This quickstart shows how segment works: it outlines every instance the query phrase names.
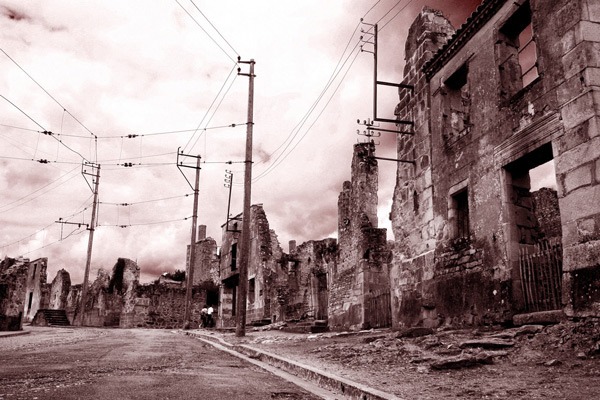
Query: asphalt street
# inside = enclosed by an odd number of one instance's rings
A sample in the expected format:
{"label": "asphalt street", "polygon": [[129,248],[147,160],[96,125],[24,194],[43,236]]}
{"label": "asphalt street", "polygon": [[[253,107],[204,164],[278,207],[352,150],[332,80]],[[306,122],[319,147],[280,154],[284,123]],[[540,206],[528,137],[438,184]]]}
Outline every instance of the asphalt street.
{"label": "asphalt street", "polygon": [[207,344],[186,336],[163,330],[104,329],[96,328],[39,328],[27,335],[0,338],[0,400],[19,399],[209,399],[318,399],[295,385],[268,373],[249,363],[219,351]]}

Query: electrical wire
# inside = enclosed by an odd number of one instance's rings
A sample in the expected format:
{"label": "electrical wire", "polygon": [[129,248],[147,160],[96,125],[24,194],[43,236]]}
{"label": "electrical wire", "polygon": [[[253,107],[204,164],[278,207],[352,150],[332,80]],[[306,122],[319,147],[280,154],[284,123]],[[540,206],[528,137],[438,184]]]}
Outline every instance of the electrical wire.
{"label": "electrical wire", "polygon": [[158,221],[148,222],[144,223],[130,224],[124,224],[120,225],[116,224],[103,224],[97,226],[101,227],[112,227],[125,228],[129,227],[146,226],[163,224],[175,222],[185,221],[193,217],[186,217],[184,218],[177,219]]}
{"label": "electrical wire", "polygon": [[53,225],[55,223],[51,223],[46,226],[40,229],[33,233],[22,238],[11,243],[10,243],[0,246],[0,249],[4,249],[5,248],[10,247],[23,241],[38,234],[38,233],[43,231]]}
{"label": "electrical wire", "polygon": [[136,202],[126,203],[104,202],[99,202],[99,204],[113,205],[118,206],[129,206],[148,203],[174,199],[186,197],[193,195],[193,193],[189,193],[189,194],[167,197],[157,199],[140,201]]}
{"label": "electrical wire", "polygon": [[[63,109],[63,116],[65,112],[70,116],[95,138],[97,139],[97,136],[80,121],[69,111],[55,98],[35,79],[18,63],[3,49],[1,47],[0,50],[3,53],[26,75],[43,91],[58,105]],[[96,155],[95,159],[97,159],[97,144],[96,147]]]}
{"label": "electrical wire", "polygon": [[264,171],[251,180],[255,182],[267,175],[271,172],[283,162],[294,150],[298,145],[310,131],[330,103],[334,96],[337,92],[341,85],[347,74],[350,70],[358,56],[361,52],[357,52],[354,57],[348,68],[344,74],[333,92],[329,98],[326,103],[317,116],[303,134],[300,138],[283,158],[280,159],[279,162],[275,161]]}
{"label": "electrical wire", "polygon": [[[381,31],[393,20],[407,7],[411,4],[413,0],[409,0],[408,3],[407,3],[402,7],[400,9],[395,15],[379,28],[379,31]],[[378,22],[382,20],[384,18],[381,18]],[[399,4],[400,2],[396,3]]]}
{"label": "electrical wire", "polygon": [[[237,75],[235,75],[234,78],[221,98],[221,99],[215,108],[206,124],[210,124],[216,113],[220,107],[223,101],[229,92],[235,81],[236,81]],[[204,128],[201,133],[196,139],[194,143],[191,147],[190,146],[189,153],[193,149],[198,141],[202,135],[206,133],[206,129]],[[206,139],[206,135],[204,135],[205,137]]]}
{"label": "electrical wire", "polygon": [[203,123],[215,103],[221,94],[227,83],[235,70],[237,65],[234,65],[233,67],[226,78],[217,94],[213,100],[210,105],[196,129],[187,142],[185,146],[184,145],[182,151],[187,151],[187,148],[190,143],[191,142]]}
{"label": "electrical wire", "polygon": [[219,31],[206,16],[195,3],[193,0],[189,0],[200,13],[219,35],[222,38],[239,58],[239,54],[231,45]]}
{"label": "electrical wire", "polygon": [[0,208],[4,208],[19,202],[21,203],[7,209],[0,210],[0,214],[1,214],[14,209],[34,200],[47,193],[63,185],[78,175],[78,173],[70,177],[64,181],[52,188],[39,194],[39,195],[22,202],[21,201],[47,187],[63,178],[65,176],[73,172],[74,170],[80,167],[76,167],[67,173],[68,174],[63,175],[55,180],[31,193],[25,196],[24,196],[17,200],[2,206]]}
{"label": "electrical wire", "polygon": [[206,34],[229,59],[235,64],[236,60],[230,56],[208,32],[192,15],[178,0],[174,0],[186,13]]}

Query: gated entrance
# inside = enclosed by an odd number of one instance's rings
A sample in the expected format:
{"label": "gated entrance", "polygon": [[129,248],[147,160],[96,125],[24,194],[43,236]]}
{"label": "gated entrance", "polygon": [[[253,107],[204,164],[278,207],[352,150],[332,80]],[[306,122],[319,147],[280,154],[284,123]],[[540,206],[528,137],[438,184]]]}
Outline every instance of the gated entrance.
{"label": "gated entrance", "polygon": [[519,259],[520,267],[522,288],[525,301],[525,308],[529,312],[555,310],[561,308],[562,256],[562,244],[560,238],[555,238],[548,240],[544,240],[534,245],[520,245],[520,255]]}

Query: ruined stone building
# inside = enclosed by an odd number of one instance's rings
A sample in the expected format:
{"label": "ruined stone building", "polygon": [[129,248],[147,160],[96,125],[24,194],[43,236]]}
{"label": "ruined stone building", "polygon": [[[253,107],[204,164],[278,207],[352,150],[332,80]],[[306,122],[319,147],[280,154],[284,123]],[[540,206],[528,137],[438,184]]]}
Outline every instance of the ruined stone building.
{"label": "ruined stone building", "polygon": [[0,262],[0,330],[21,330],[23,322],[31,322],[38,309],[46,306],[48,289],[46,283],[46,278],[47,258],[42,258],[31,261],[25,258],[12,259],[8,257]]}
{"label": "ruined stone building", "polygon": [[[277,304],[277,300],[274,296],[274,283],[281,270],[281,261],[283,254],[275,233],[270,227],[262,204],[250,206],[250,252],[248,264],[247,319],[249,323],[272,320],[273,304]],[[241,230],[243,214],[238,214],[222,226],[222,236],[220,266],[220,275],[221,285],[220,289],[219,322],[222,327],[235,327],[236,308],[239,283],[239,247],[241,239]]]}
{"label": "ruined stone building", "polygon": [[[458,30],[439,12],[425,8],[411,25],[405,49],[404,83],[413,85],[415,90],[401,89],[396,116],[413,122],[411,135],[398,135],[398,158],[414,160],[415,164],[399,164],[391,216],[395,242],[390,273],[394,326],[499,323],[510,321],[516,314],[563,309],[569,315],[600,315],[600,3],[596,0],[485,0]],[[530,170],[553,160],[557,185],[557,201],[531,193]],[[546,239],[559,236],[558,243]]]}

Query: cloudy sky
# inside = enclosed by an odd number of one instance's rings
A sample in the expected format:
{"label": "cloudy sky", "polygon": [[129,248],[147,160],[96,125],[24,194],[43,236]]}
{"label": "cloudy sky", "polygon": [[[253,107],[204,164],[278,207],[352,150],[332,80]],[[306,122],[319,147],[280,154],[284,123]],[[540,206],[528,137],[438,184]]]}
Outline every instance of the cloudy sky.
{"label": "cloudy sky", "polygon": [[[289,240],[303,241],[337,236],[337,198],[344,180],[349,180],[352,145],[362,138],[356,134],[357,120],[372,117],[372,54],[359,51],[360,19],[379,24],[379,79],[398,83],[402,78],[404,40],[409,26],[424,4],[442,10],[457,27],[477,5],[479,0],[302,0],[207,1],[203,0],[119,1],[44,1],[0,0],[0,236],[1,256],[49,257],[48,280],[61,268],[68,269],[74,282],[82,282],[89,233],[82,224],[90,223],[92,198],[90,175],[82,175],[82,161],[101,164],[99,217],[94,239],[91,280],[99,268],[111,269],[119,256],[136,260],[142,269],[142,281],[154,280],[161,272],[184,268],[186,247],[190,239],[192,204],[191,188],[175,165],[177,149],[202,157],[198,222],[220,243],[220,226],[226,218],[228,190],[222,185],[226,169],[233,170],[232,214],[241,211],[243,194],[243,167],[249,78],[237,75],[236,57],[255,60],[253,203],[262,203],[285,251]],[[387,227],[394,183],[395,165],[383,161],[380,165],[380,227]],[[391,117],[397,98],[394,91],[380,90],[379,115]],[[382,136],[377,151],[381,156],[394,157],[394,136]],[[183,168],[191,182],[194,170]]]}

